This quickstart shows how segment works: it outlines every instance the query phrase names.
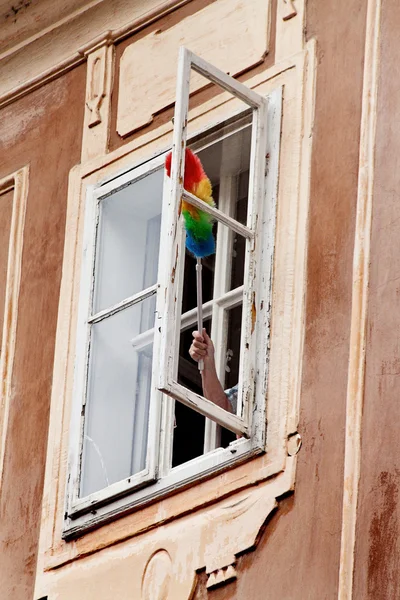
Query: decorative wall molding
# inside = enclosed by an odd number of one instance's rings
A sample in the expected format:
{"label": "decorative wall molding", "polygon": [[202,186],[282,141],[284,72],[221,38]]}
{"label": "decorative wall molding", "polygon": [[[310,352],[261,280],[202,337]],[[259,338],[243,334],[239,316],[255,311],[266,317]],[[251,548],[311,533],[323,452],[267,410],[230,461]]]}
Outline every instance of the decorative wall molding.
{"label": "decorative wall molding", "polygon": [[297,10],[295,7],[295,0],[283,0],[283,1],[286,6],[286,11],[281,18],[285,21],[289,20],[297,15]]}
{"label": "decorative wall molding", "polygon": [[54,2],[54,0],[41,0],[32,2],[32,0],[15,0],[11,3],[10,0],[0,0],[0,54],[12,54],[15,50],[17,39],[19,48],[25,45],[33,38],[57,23],[71,20],[84,10],[87,10],[104,1],[105,0],[63,0],[63,2]]}
{"label": "decorative wall molding", "polygon": [[89,592],[99,600],[108,600],[112,597],[129,597],[139,600],[191,600],[197,583],[197,573],[205,570],[208,576],[207,589],[228,584],[240,576],[235,567],[239,556],[256,547],[267,519],[279,505],[279,498],[293,489],[296,459],[289,457],[285,470],[275,478],[236,494],[210,507],[191,513],[167,526],[162,526],[145,535],[128,540],[104,550],[95,557],[88,557],[84,569],[80,560],[75,561],[66,569],[57,569],[50,571],[37,589],[35,597],[43,594],[63,600],[79,599],[89,597]]}
{"label": "decorative wall molding", "polygon": [[206,540],[204,558],[205,565],[208,578],[207,589],[230,582],[238,577],[235,567],[238,554],[242,554],[255,546],[257,537],[262,525],[278,504],[276,498],[279,494],[275,491],[271,494],[270,486],[264,485],[260,490],[251,489],[238,500],[235,496],[228,502],[223,504],[220,508],[210,512],[204,536]]}
{"label": "decorative wall molding", "polygon": [[0,180],[0,196],[9,191],[13,191],[13,202],[9,243],[7,274],[6,279],[6,289],[4,309],[3,331],[1,340],[0,371],[1,392],[0,399],[0,493],[7,436],[8,417],[10,408],[12,375],[15,348],[18,310],[18,300],[20,284],[23,243],[23,236],[28,189],[29,173],[29,167],[26,166]]}
{"label": "decorative wall molding", "polygon": [[81,160],[85,162],[97,156],[102,156],[107,152],[107,148],[110,124],[111,98],[113,78],[114,54],[114,48],[111,37],[111,33],[107,32],[105,36],[99,40],[92,46],[83,50],[83,54],[87,58],[86,109],[83,130]]}
{"label": "decorative wall molding", "polygon": [[[174,103],[176,90],[176,74],[179,47],[183,45],[196,54],[233,76],[249,69],[262,61],[269,48],[269,29],[266,25],[270,22],[271,0],[218,0],[218,2],[209,4],[194,14],[190,15],[171,27],[151,33],[128,46],[121,57],[118,105],[117,130],[121,136],[125,136],[142,126],[151,122],[154,114]],[[192,71],[190,82],[190,93],[197,91],[209,83],[206,79]],[[149,79],[149,64],[152,64],[152,77]]]}
{"label": "decorative wall molding", "polygon": [[237,572],[235,568],[235,563],[225,568],[215,571],[209,574],[208,580],[206,585],[207,589],[211,589],[215,587],[220,587],[237,579]]}
{"label": "decorative wall molding", "polygon": [[108,36],[103,42],[90,51],[84,52],[87,59],[87,78],[86,101],[86,105],[90,112],[89,121],[86,125],[90,128],[100,124],[102,121],[102,117],[100,110],[103,100],[109,91],[107,84],[110,79],[110,66],[107,61],[108,49],[110,43]]}
{"label": "decorative wall molding", "polygon": [[305,45],[304,27],[305,9],[305,0],[278,0],[277,8],[276,31],[276,47],[275,49],[276,61],[282,60],[302,50]]}
{"label": "decorative wall molding", "polygon": [[166,549],[160,549],[153,553],[146,565],[144,570],[142,582],[142,591],[141,596],[142,600],[165,600],[170,597],[169,592],[171,586],[172,568],[172,563],[170,555]]}
{"label": "decorative wall molding", "polygon": [[101,120],[100,108],[102,101],[106,94],[105,89],[106,67],[105,55],[103,51],[102,55],[92,59],[88,65],[88,75],[90,72],[90,79],[89,94],[87,94],[86,105],[90,112],[90,116],[88,126],[90,128],[100,124],[102,119]]}
{"label": "decorative wall molding", "polygon": [[360,474],[361,448],[361,426],[365,381],[365,366],[367,314],[369,291],[370,247],[371,238],[374,166],[380,44],[381,0],[369,0],[368,5],[366,34],[361,128],[355,239],[353,263],[352,304],[350,335],[349,368],[347,389],[344,476],[339,586],[338,600],[349,600],[353,599],[353,579],[358,493]]}
{"label": "decorative wall molding", "polygon": [[[34,35],[0,54],[0,108],[27,94],[85,61],[84,49],[94,41],[100,34],[104,36],[103,32],[111,31],[112,41],[116,42],[142,29],[162,17],[191,1],[192,0],[148,0],[144,3],[140,0],[115,0],[111,3],[106,0],[93,0]],[[15,31],[10,31],[10,37],[15,35]]]}

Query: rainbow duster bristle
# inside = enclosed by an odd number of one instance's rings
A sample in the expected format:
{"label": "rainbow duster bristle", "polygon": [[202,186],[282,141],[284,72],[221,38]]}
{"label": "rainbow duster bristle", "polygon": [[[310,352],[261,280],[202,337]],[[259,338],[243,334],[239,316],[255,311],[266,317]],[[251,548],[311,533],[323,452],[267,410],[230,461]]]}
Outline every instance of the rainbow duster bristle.
{"label": "rainbow duster bristle", "polygon": [[[186,248],[197,258],[203,258],[215,253],[215,241],[212,233],[213,223],[213,219],[210,215],[195,207],[182,200],[182,212],[184,219],[186,234]],[[215,205],[212,195],[212,188],[211,183],[204,171],[203,167],[199,158],[190,150],[186,148],[185,159],[184,188],[188,191],[209,205],[214,207]],[[170,152],[166,158],[165,166],[168,176],[170,176],[172,155]]]}

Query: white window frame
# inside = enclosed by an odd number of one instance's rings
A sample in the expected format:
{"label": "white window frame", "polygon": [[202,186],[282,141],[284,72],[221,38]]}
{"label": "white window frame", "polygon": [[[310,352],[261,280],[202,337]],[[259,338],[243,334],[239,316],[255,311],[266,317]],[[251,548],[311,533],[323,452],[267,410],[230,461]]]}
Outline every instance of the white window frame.
{"label": "white window frame", "polygon": [[[156,479],[157,457],[153,449],[158,445],[157,426],[160,416],[160,403],[153,399],[154,389],[150,403],[148,443],[146,454],[146,468],[138,473],[108,486],[83,498],[79,498],[81,467],[83,447],[84,417],[86,402],[86,392],[89,359],[90,337],[90,329],[91,325],[157,293],[158,285],[154,285],[105,310],[100,311],[92,315],[90,311],[94,290],[94,271],[97,231],[99,219],[99,204],[102,199],[119,189],[150,174],[161,167],[164,158],[159,157],[142,165],[118,178],[118,186],[113,180],[99,186],[88,186],[86,193],[83,254],[81,274],[76,350],[76,360],[73,396],[81,400],[81,410],[73,412],[71,422],[72,438],[78,439],[79,453],[71,444],[69,460],[69,467],[71,474],[71,486],[69,490],[69,514],[79,513],[107,500],[138,488]],[[157,362],[153,360],[153,373]]]}
{"label": "white window frame", "polygon": [[[269,303],[270,285],[259,285],[258,281],[262,266],[268,271],[266,281],[270,283],[273,245],[269,247],[267,261],[263,255],[265,249],[262,243],[266,179],[265,175],[267,148],[267,125],[269,100],[219,70],[185,48],[180,48],[173,136],[171,175],[171,188],[166,212],[169,218],[167,225],[168,238],[165,250],[169,262],[162,285],[165,300],[164,315],[161,325],[161,361],[159,389],[172,397],[233,432],[251,439],[254,446],[262,450],[265,444],[265,417],[267,370],[267,351],[269,323],[265,321],[266,332],[260,336],[258,315]],[[177,382],[177,349],[179,342],[181,316],[180,312],[183,281],[184,253],[182,249],[182,220],[178,218],[182,198],[188,203],[200,208],[237,233],[246,238],[246,254],[243,297],[243,314],[241,338],[242,359],[238,385],[238,396],[241,416],[232,414],[183,386]],[[191,69],[241,100],[251,108],[253,112],[250,164],[247,226],[243,225],[219,209],[210,207],[184,189],[184,162],[188,121]]]}
{"label": "white window frame", "polygon": [[[277,89],[265,98],[206,63],[185,49],[181,49],[173,150],[173,167],[171,180],[165,179],[161,232],[168,231],[168,236],[161,240],[159,273],[167,274],[165,256],[170,261],[177,248],[184,249],[184,234],[181,219],[177,218],[181,196],[194,205],[198,200],[183,191],[179,183],[179,175],[174,168],[186,142],[186,128],[183,124],[187,114],[188,95],[187,76],[192,67],[246,102],[253,110],[253,127],[257,132],[252,138],[252,168],[255,176],[249,190],[249,227],[245,227],[218,209],[205,209],[233,229],[251,239],[247,252],[251,256],[245,276],[252,281],[248,289],[245,284],[243,314],[249,314],[242,335],[242,348],[249,342],[239,383],[240,391],[246,376],[251,384],[256,378],[255,393],[250,385],[242,418],[231,414],[203,398],[174,382],[174,365],[167,348],[173,334],[175,340],[181,326],[188,326],[196,321],[196,309],[182,316],[171,310],[171,302],[182,278],[183,256],[181,252],[175,281],[173,285],[166,279],[100,314],[91,316],[88,312],[91,303],[98,203],[103,197],[159,168],[164,161],[166,152],[124,174],[87,188],[77,338],[76,362],[74,384],[75,409],[72,414],[68,480],[66,499],[66,516],[63,536],[67,538],[138,506],[150,502],[194,481],[203,479],[265,450],[270,306],[282,103],[282,89]],[[166,369],[158,370],[158,359],[153,360],[153,368],[146,469],[84,498],[79,498],[79,487],[83,424],[82,409],[84,405],[88,354],[88,326],[111,312],[153,294],[157,290],[157,302],[153,357],[161,356]],[[171,469],[172,436],[174,416],[174,397],[209,418],[206,429],[205,454]],[[210,316],[239,304],[242,289],[218,297],[218,291],[213,300],[204,305],[204,317]],[[244,436],[231,443],[228,448],[216,448],[216,423]],[[257,315],[250,311],[254,301]],[[157,387],[172,397],[163,396]]]}

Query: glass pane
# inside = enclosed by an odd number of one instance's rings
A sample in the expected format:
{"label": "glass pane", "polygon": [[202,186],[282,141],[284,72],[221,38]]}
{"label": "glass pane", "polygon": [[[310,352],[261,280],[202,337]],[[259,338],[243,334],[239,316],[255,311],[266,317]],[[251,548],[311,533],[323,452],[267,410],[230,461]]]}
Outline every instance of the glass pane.
{"label": "glass pane", "polygon": [[[217,133],[224,139],[211,139],[205,148],[197,152],[206,173],[212,184],[214,201],[218,209],[243,224],[247,222],[249,174],[251,136],[251,127],[246,117],[241,124],[231,124],[225,133],[224,128]],[[213,233],[216,242],[217,250],[222,256],[225,271],[218,273],[218,283],[214,293],[216,297],[243,284],[246,241],[241,235],[237,234],[222,224],[214,222]],[[196,307],[196,298],[190,298],[189,290],[193,288],[195,281],[195,259],[187,252],[185,263],[185,282],[183,290],[183,312]],[[215,254],[202,259],[203,267],[203,302],[211,300],[215,272]],[[232,126],[236,126],[237,130],[232,130]]]}
{"label": "glass pane", "polygon": [[88,378],[81,490],[81,496],[85,496],[136,473],[145,468],[148,428],[148,418],[151,384],[153,335],[151,331],[141,345],[133,345],[132,340],[154,324],[155,295],[92,326]]}
{"label": "glass pane", "polygon": [[[249,174],[251,138],[251,116],[246,115],[217,129],[205,138],[192,142],[193,151],[197,153],[212,184],[214,201],[220,210],[243,224],[247,223]],[[245,262],[246,240],[225,225],[215,222],[212,233],[216,239],[216,254],[202,259],[202,281],[203,305],[213,299],[223,297],[225,293],[243,285]],[[220,382],[223,389],[235,386],[238,382],[240,354],[240,336],[242,307],[226,309],[219,308],[216,312],[217,318],[215,325],[218,332],[218,341],[223,347],[217,349],[218,361],[221,372]],[[173,449],[173,467],[204,454],[205,418],[176,401]],[[189,389],[203,395],[202,382],[197,363],[190,358],[188,351],[192,341],[192,331],[197,328],[197,323],[193,323],[190,327],[180,333],[179,348],[178,382]],[[186,249],[182,302],[182,315],[197,307],[196,281],[196,259]],[[218,445],[227,446],[237,436],[222,428],[218,428],[220,435]],[[214,401],[221,406],[221,388],[217,385],[214,389]],[[206,330],[211,334],[211,318],[205,319]],[[232,413],[237,408],[232,407]]]}
{"label": "glass pane", "polygon": [[96,313],[115,304],[132,295],[156,283],[157,278],[164,168],[160,169],[100,200],[100,212],[97,239],[96,254],[94,301],[93,313]]}
{"label": "glass pane", "polygon": [[226,311],[228,319],[227,328],[227,341],[226,356],[225,375],[224,388],[227,389],[234,387],[238,383],[239,375],[240,351],[242,316],[242,304]]}
{"label": "glass pane", "polygon": [[[232,254],[231,277],[229,290],[232,290],[242,285],[244,281],[245,255],[246,245],[246,241],[244,237],[232,231]],[[249,176],[248,171],[240,174],[238,178],[238,190],[235,208],[234,218],[243,224],[246,224],[247,218],[248,196],[248,188]]]}
{"label": "glass pane", "polygon": [[[248,185],[248,175],[250,164],[251,138],[251,126],[250,124],[234,132],[228,132],[224,138],[224,127],[220,130],[219,134],[223,139],[218,140],[197,152],[206,174],[210,180],[214,190],[219,185],[218,199],[214,197],[219,209],[235,218],[235,203],[238,197],[247,197]],[[241,223],[246,224],[246,219],[238,218]],[[240,179],[240,174],[247,174],[244,178]]]}
{"label": "glass pane", "polygon": [[[231,123],[226,132],[219,130],[218,135],[224,138],[213,138],[207,147],[197,153],[213,185],[213,196],[219,208],[243,224],[247,223],[248,190],[251,132],[247,117],[241,123],[239,129],[237,123]],[[202,295],[204,304],[243,284],[246,241],[221,223],[214,223],[213,233],[216,238],[216,248],[218,255],[218,266],[214,255],[202,258]],[[203,395],[201,380],[196,363],[189,358],[188,351],[192,341],[192,330],[198,327],[194,322],[191,327],[181,333],[179,349],[178,381],[186,387]],[[182,302],[182,314],[197,308],[196,258],[186,249]],[[227,330],[222,336],[224,347],[228,335]],[[228,327],[228,314],[227,310],[224,321]],[[240,320],[238,326],[239,335],[238,344],[240,343]],[[188,457],[190,452],[178,450]],[[221,380],[221,386],[225,385],[224,376]],[[178,452],[177,441],[175,440],[176,453]],[[210,335],[211,330],[209,326],[207,330]],[[237,377],[238,363],[235,370]]]}
{"label": "glass pane", "polygon": [[[224,386],[225,390],[229,390],[228,397],[232,405],[232,412],[236,413],[238,408],[237,403],[237,393],[235,393],[235,386],[237,386],[239,378],[240,352],[241,325],[242,319],[242,304],[226,311],[227,323],[227,340],[225,369],[224,380]],[[236,435],[230,431],[221,427],[220,434],[220,446],[227,447],[230,443],[236,439]]]}

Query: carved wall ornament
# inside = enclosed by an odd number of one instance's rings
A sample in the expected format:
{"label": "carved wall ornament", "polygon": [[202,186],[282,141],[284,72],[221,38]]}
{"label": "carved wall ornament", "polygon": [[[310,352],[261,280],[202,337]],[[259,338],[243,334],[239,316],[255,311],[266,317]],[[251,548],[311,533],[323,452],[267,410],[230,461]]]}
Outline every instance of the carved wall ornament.
{"label": "carved wall ornament", "polygon": [[275,491],[271,493],[271,486],[267,484],[256,490],[251,490],[239,497],[235,496],[208,514],[207,524],[203,531],[205,538],[205,551],[203,559],[208,577],[207,588],[218,586],[232,581],[237,578],[236,566],[237,556],[254,547],[263,524],[270,514],[277,506]]}
{"label": "carved wall ornament", "polygon": [[209,574],[208,579],[206,586],[209,589],[229,583],[237,578],[237,574],[234,563],[225,568],[213,572]]}
{"label": "carved wall ornament", "polygon": [[87,77],[88,78],[87,87],[86,105],[91,113],[88,123],[89,128],[96,126],[102,122],[102,116],[100,111],[103,100],[107,92],[106,86],[107,78],[107,46],[105,43],[101,48],[94,52],[88,54]]}
{"label": "carved wall ornament", "polygon": [[[126,47],[120,61],[117,131],[123,137],[152,122],[155,114],[174,104],[176,91],[176,69],[179,45],[184,45],[192,51],[232,76],[260,63],[269,49],[269,29],[265,27],[271,11],[271,0],[219,0],[184,18],[177,24],[147,35]],[[206,85],[206,79],[192,71],[190,85],[191,94]],[[149,77],[149,65],[152,65],[152,73],[153,77]],[[220,22],[224,22],[224,29],[220,27]]]}
{"label": "carved wall ornament", "polygon": [[285,11],[282,17],[284,21],[290,20],[298,14],[294,4],[295,0],[283,0],[283,2],[286,6],[285,7]]}
{"label": "carved wall ornament", "polygon": [[87,109],[85,115],[82,148],[82,163],[97,156],[103,155],[107,150],[110,115],[111,97],[114,62],[114,48],[110,32],[107,32],[98,39],[93,41],[90,45],[80,49],[80,53],[87,58],[86,96],[85,101]]}
{"label": "carved wall ornament", "polygon": [[143,600],[191,600],[197,581],[197,573],[205,570],[207,577],[206,586],[208,590],[228,584],[238,578],[239,574],[236,569],[237,557],[256,547],[265,523],[278,505],[279,498],[294,487],[295,457],[288,457],[285,470],[276,477],[237,494],[215,505],[174,524],[171,529],[154,532],[154,538],[144,541],[143,548],[136,547],[137,556],[147,556],[141,568],[140,593],[133,581],[131,597]]}
{"label": "carved wall ornament", "polygon": [[142,584],[142,600],[168,600],[170,589],[172,569],[172,562],[169,553],[163,549],[159,549],[150,558],[146,565],[143,575]]}
{"label": "carved wall ornament", "polygon": [[90,128],[101,123],[100,105],[105,95],[105,86],[106,66],[105,61],[102,57],[97,56],[92,63],[91,68],[90,97],[86,101],[87,106],[91,112],[91,116],[88,125]]}
{"label": "carved wall ornament", "polygon": [[287,449],[289,457],[290,456],[295,456],[299,451],[301,447],[302,443],[302,439],[300,434],[296,432],[297,433],[291,434],[288,438]]}

